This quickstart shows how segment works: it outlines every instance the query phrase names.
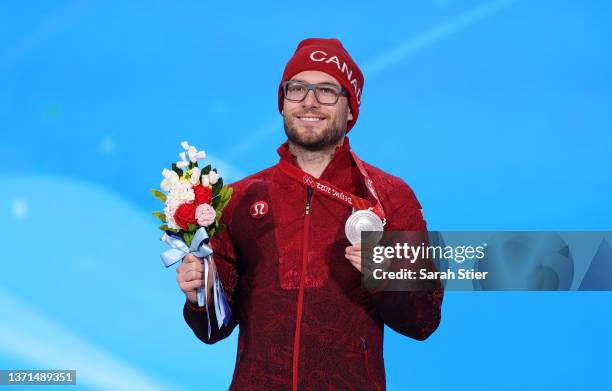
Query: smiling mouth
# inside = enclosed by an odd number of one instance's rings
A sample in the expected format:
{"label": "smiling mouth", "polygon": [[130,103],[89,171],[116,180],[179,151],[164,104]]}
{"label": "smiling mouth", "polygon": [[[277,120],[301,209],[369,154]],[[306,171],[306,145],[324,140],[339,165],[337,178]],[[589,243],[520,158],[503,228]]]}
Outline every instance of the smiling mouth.
{"label": "smiling mouth", "polygon": [[297,116],[298,119],[304,122],[307,122],[312,123],[319,122],[325,119],[324,117],[315,116],[311,115],[306,115],[304,116]]}

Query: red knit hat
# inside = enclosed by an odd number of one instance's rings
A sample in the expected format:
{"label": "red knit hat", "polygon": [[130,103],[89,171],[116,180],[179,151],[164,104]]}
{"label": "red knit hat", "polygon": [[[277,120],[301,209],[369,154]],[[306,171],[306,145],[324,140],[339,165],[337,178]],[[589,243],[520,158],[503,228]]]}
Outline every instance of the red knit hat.
{"label": "red knit hat", "polygon": [[358,117],[364,80],[363,75],[359,68],[342,45],[338,39],[308,38],[300,42],[294,54],[286,66],[280,83],[278,96],[279,112],[282,112],[284,99],[283,92],[282,83],[290,79],[297,74],[303,71],[313,70],[323,72],[333,76],[348,91],[349,97],[349,103],[353,117],[353,119],[347,123],[347,132],[353,127]]}

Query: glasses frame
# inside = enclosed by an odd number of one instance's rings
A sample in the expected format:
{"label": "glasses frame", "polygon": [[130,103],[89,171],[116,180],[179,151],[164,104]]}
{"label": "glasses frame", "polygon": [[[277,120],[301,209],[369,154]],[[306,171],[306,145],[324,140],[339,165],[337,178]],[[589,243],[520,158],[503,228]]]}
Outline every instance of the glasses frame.
{"label": "glasses frame", "polygon": [[[348,96],[348,91],[341,86],[339,91],[336,95],[336,100],[332,103],[324,103],[320,101],[317,92],[317,87],[330,86],[338,87],[338,85],[331,83],[319,83],[313,84],[297,80],[289,80],[283,82],[282,85],[284,99],[285,99],[291,102],[298,103],[304,101],[307,97],[310,91],[312,90],[315,98],[318,103],[322,105],[332,106],[336,105],[338,101],[340,96]],[[293,83],[297,83],[302,85],[307,88],[307,92],[301,100],[296,100],[287,98],[287,91],[289,84]]]}

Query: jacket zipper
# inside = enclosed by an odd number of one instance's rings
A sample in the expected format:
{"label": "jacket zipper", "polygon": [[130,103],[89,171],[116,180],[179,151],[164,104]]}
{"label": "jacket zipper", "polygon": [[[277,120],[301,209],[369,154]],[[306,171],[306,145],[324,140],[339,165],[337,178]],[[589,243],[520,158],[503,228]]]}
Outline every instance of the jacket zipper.
{"label": "jacket zipper", "polygon": [[363,347],[364,355],[364,361],[365,365],[366,373],[369,379],[369,380],[373,382],[377,390],[381,391],[381,389],[377,382],[375,382],[371,375],[370,367],[369,366],[369,358],[367,346],[367,342],[365,337],[361,337]]}
{"label": "jacket zipper", "polygon": [[300,281],[298,296],[295,332],[293,350],[292,373],[292,390],[297,391],[298,387],[298,378],[300,338],[303,301],[306,269],[308,256],[308,243],[310,219],[310,205],[313,192],[313,188],[307,187],[308,192],[305,210],[304,231],[303,238],[302,259]]}

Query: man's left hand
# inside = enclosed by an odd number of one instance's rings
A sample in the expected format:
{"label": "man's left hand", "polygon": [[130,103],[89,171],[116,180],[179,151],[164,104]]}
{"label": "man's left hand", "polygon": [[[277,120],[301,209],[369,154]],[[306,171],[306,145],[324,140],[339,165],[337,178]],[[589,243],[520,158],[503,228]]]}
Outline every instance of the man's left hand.
{"label": "man's left hand", "polygon": [[356,244],[346,247],[345,252],[345,256],[356,269],[361,272],[361,243],[356,243]]}

